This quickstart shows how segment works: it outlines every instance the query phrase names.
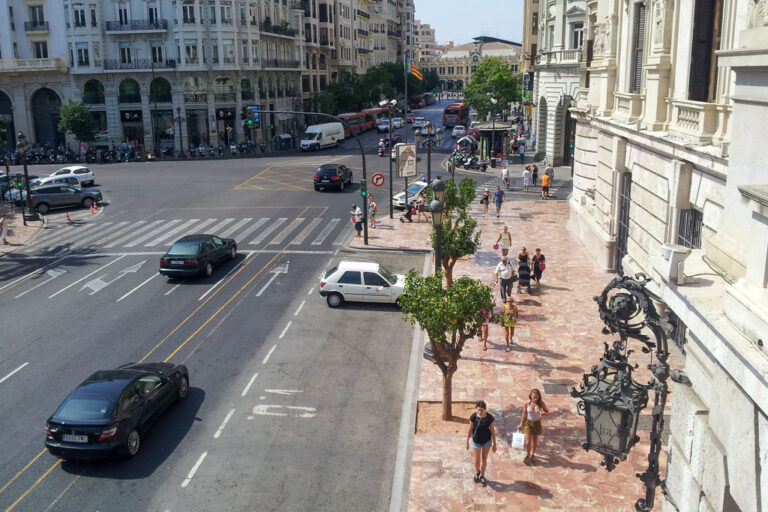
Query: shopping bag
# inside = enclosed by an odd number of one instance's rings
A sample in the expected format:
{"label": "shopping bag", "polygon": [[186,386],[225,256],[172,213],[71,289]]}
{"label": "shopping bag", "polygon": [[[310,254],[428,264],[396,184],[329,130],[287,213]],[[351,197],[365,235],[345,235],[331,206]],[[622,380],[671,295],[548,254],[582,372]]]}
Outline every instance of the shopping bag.
{"label": "shopping bag", "polygon": [[494,244],[493,247],[494,250],[498,250],[499,248],[499,244]]}
{"label": "shopping bag", "polygon": [[517,431],[513,433],[512,442],[511,444],[513,449],[522,450],[525,448],[525,436],[523,432]]}

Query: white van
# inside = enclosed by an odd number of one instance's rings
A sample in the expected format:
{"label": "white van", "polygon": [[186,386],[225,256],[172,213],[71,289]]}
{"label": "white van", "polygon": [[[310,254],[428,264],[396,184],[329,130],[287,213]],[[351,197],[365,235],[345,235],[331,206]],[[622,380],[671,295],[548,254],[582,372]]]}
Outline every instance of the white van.
{"label": "white van", "polygon": [[344,139],[344,128],[340,122],[327,123],[319,124],[307,127],[306,131],[301,141],[300,146],[302,151],[317,150],[328,147],[338,146]]}

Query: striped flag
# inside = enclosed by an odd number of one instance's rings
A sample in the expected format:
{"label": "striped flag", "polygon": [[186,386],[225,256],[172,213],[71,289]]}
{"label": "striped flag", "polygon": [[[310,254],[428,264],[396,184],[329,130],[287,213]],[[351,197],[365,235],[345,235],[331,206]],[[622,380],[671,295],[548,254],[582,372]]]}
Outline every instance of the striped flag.
{"label": "striped flag", "polygon": [[420,80],[423,80],[423,76],[422,74],[415,65],[411,61],[410,68],[410,73],[414,76]]}

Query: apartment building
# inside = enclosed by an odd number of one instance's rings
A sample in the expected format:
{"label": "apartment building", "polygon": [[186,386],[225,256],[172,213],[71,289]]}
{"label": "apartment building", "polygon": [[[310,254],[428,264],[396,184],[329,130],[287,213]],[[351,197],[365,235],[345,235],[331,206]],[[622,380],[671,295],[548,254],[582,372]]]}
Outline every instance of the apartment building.
{"label": "apartment building", "polygon": [[[765,468],[768,439],[768,203],[768,179],[765,172],[764,127],[768,114],[768,4],[763,0],[662,0],[642,1],[599,0],[586,2],[584,70],[579,87],[570,88],[565,102],[576,120],[570,227],[604,270],[630,276],[640,271],[652,279],[650,288],[660,299],[658,306],[672,325],[669,344],[682,359],[682,368],[691,383],[673,383],[666,455],[666,496],[663,510],[732,510],[757,512],[766,509],[768,490]],[[633,457],[646,458],[646,453],[631,453]]]}
{"label": "apartment building", "polygon": [[435,36],[435,31],[429,24],[425,24],[418,20],[415,20],[415,60],[420,63],[433,61],[437,56],[437,46]]}
{"label": "apartment building", "polygon": [[405,41],[409,38],[412,42],[412,34],[408,33],[408,22],[412,25],[413,15],[413,5],[412,1],[394,0],[356,0],[356,27],[358,56],[357,61],[357,72],[363,73],[372,66],[387,62],[393,62],[402,59]]}
{"label": "apartment building", "polygon": [[523,71],[532,75],[538,46],[539,10],[539,0],[524,0],[523,37],[523,50],[524,54]]}
{"label": "apartment building", "polygon": [[0,0],[0,122],[5,130],[4,140],[0,150],[15,148],[17,131],[22,131],[31,143],[60,145],[65,142],[65,134],[58,131],[59,108],[70,96],[70,79],[68,75],[67,54],[64,36],[65,26],[62,2],[53,0],[25,1],[21,0]]}
{"label": "apartment building", "polygon": [[485,59],[491,57],[498,57],[515,73],[519,72],[523,57],[522,46],[518,43],[484,36],[474,38],[474,42],[456,46],[452,46],[431,61],[423,65],[424,70],[435,70],[440,78],[440,86],[442,90],[460,90],[470,82],[472,76],[481,62]]}

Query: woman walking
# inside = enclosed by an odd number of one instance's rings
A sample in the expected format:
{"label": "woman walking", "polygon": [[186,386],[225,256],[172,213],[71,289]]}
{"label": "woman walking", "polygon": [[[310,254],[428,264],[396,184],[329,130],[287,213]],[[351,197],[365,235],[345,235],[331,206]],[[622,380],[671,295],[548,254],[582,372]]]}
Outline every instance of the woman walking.
{"label": "woman walking", "polygon": [[509,249],[511,246],[511,233],[509,233],[507,225],[505,225],[497,240],[495,244],[500,246],[502,256],[507,256]]}
{"label": "woman walking", "polygon": [[480,201],[483,207],[483,217],[486,217],[488,213],[489,207],[490,197],[490,193],[488,188],[487,187],[484,191]]}
{"label": "woman walking", "polygon": [[485,309],[482,311],[484,319],[480,330],[480,334],[481,340],[483,344],[483,351],[487,351],[487,346],[489,327],[489,323],[494,313],[495,303],[491,297],[492,303],[490,311]]}
{"label": "woman walking", "polygon": [[535,453],[538,443],[538,439],[542,432],[541,417],[550,414],[542,399],[540,391],[534,387],[529,394],[528,400],[523,406],[523,411],[519,429],[524,431],[525,437],[525,445],[527,453],[523,461],[526,465],[535,463]]}
{"label": "woman walking", "polygon": [[467,435],[466,446],[467,451],[472,446],[476,473],[474,477],[474,482],[487,486],[485,475],[487,464],[488,453],[492,450],[495,454],[497,448],[495,428],[493,424],[494,420],[493,416],[486,411],[486,403],[481,400],[476,402],[476,411],[470,417],[470,424]]}
{"label": "woman walking", "polygon": [[0,238],[5,246],[10,244],[7,240],[8,221],[4,212],[0,216]]}
{"label": "woman walking", "polygon": [[369,193],[369,201],[368,212],[371,226],[372,230],[376,228],[376,219],[377,205],[373,195]]}
{"label": "woman walking", "polygon": [[541,289],[540,288],[540,281],[542,274],[546,267],[545,261],[546,259],[542,253],[540,248],[535,248],[535,255],[532,257],[533,265],[534,278],[537,286],[537,290]]}
{"label": "woman walking", "polygon": [[425,197],[423,192],[419,192],[416,202],[417,212],[417,223],[420,222],[420,218],[423,216],[426,222],[430,220],[425,207],[426,201]]}
{"label": "woman walking", "polygon": [[518,310],[513,297],[511,295],[507,297],[507,301],[502,308],[501,323],[505,330],[506,351],[510,351],[518,318]]}
{"label": "woman walking", "polygon": [[523,247],[517,258],[518,262],[518,276],[519,278],[517,291],[520,293],[523,286],[527,287],[527,292],[531,294],[530,281],[531,277],[530,256],[527,252],[525,247]]}
{"label": "woman walking", "polygon": [[537,185],[538,175],[538,168],[535,163],[531,166],[532,176],[532,185],[536,186]]}

